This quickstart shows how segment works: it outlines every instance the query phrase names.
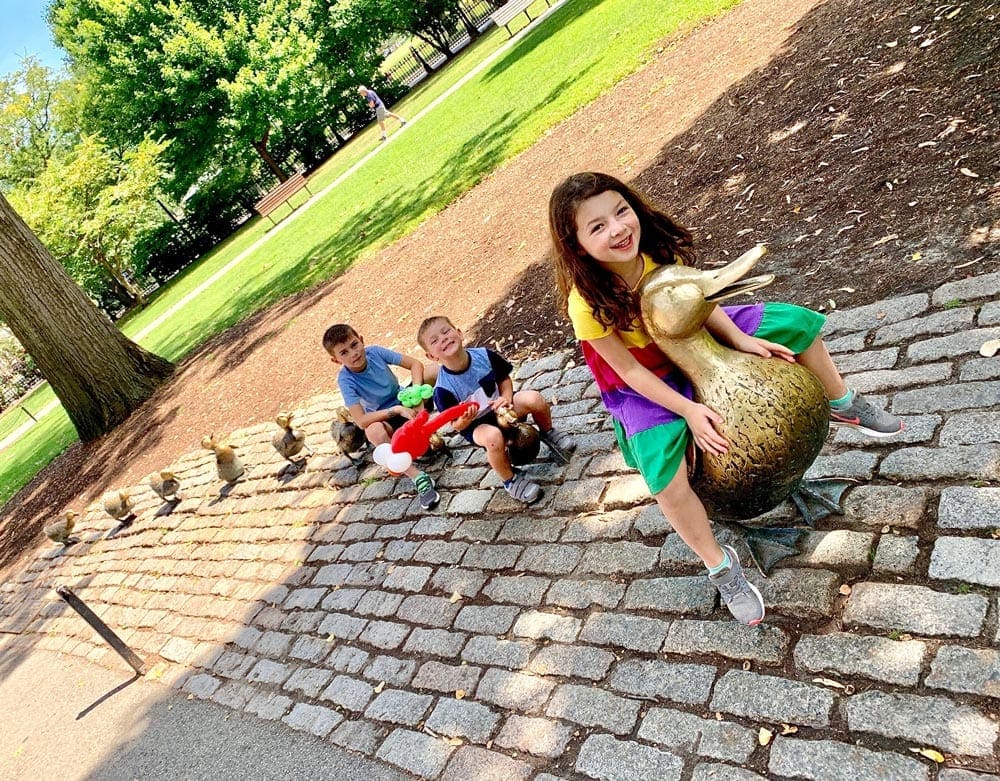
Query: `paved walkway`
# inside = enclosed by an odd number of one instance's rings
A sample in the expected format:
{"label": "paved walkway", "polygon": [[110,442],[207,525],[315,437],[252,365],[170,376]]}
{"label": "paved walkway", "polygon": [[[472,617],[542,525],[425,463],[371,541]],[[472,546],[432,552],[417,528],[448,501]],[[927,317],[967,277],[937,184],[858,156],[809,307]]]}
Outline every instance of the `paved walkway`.
{"label": "paved walkway", "polygon": [[[171,510],[140,486],[138,520],[118,532],[95,505],[80,522],[82,542],[66,549],[45,546],[20,574],[0,586],[0,675],[18,657],[40,648],[119,668],[123,664],[52,590],[70,584],[153,668],[148,676],[196,697],[277,722],[426,779],[653,780],[790,778],[996,780],[1000,667],[1000,538],[1000,359],[979,357],[981,343],[1000,337],[1000,272],[834,314],[827,324],[828,343],[853,386],[880,398],[908,420],[906,433],[891,445],[839,431],[810,472],[855,478],[842,519],[828,519],[760,586],[769,606],[768,623],[752,630],[731,622],[686,549],[669,530],[638,479],[623,463],[587,370],[560,353],[519,367],[517,380],[553,398],[560,424],[578,433],[579,450],[566,468],[541,460],[530,471],[546,487],[543,501],[526,511],[498,490],[481,454],[453,438],[453,458],[433,467],[444,498],[436,512],[425,514],[406,487],[366,466],[360,473],[337,453],[326,431],[336,397],[311,399],[302,418],[316,452],[303,472],[289,477],[269,443],[272,425],[236,431],[231,439],[251,469],[229,492],[222,490],[207,450],[188,454],[175,464],[186,498]],[[942,752],[943,765],[915,752],[919,748]]]}

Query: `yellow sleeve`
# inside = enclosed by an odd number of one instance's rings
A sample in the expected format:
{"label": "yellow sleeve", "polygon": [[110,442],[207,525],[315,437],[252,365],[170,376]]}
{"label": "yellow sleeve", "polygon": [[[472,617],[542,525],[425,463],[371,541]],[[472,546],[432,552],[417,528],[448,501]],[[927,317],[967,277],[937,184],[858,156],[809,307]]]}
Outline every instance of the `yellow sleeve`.
{"label": "yellow sleeve", "polygon": [[581,341],[586,341],[598,339],[613,333],[613,329],[604,326],[594,318],[592,309],[575,287],[570,292],[567,302],[568,315],[573,328],[575,337]]}

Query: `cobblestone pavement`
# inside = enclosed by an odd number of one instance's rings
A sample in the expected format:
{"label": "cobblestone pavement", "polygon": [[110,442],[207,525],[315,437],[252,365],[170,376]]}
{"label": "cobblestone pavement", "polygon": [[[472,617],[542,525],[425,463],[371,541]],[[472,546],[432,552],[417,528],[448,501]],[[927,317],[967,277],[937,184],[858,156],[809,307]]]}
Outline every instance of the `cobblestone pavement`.
{"label": "cobblestone pavement", "polygon": [[[209,451],[188,453],[172,466],[183,482],[183,501],[171,508],[137,485],[138,519],[120,530],[94,505],[80,522],[80,544],[46,548],[0,588],[0,650],[6,657],[36,646],[111,665],[122,663],[55,594],[54,586],[69,585],[153,666],[149,676],[197,697],[275,720],[427,779],[637,780],[798,778],[817,779],[997,779],[1000,607],[1000,358],[979,357],[981,344],[1000,337],[1000,272],[831,315],[825,334],[851,385],[879,398],[908,422],[904,436],[892,443],[866,440],[846,430],[834,433],[810,473],[854,478],[842,518],[827,518],[760,586],[770,610],[766,624],[750,630],[731,621],[692,556],[669,529],[636,474],[625,468],[587,368],[558,353],[519,367],[517,381],[552,398],[559,425],[578,434],[578,451],[565,468],[543,459],[528,469],[545,488],[543,500],[527,510],[500,491],[480,452],[452,437],[452,458],[430,466],[443,496],[439,509],[423,513],[408,483],[384,477],[370,464],[359,471],[337,452],[327,430],[336,397],[310,399],[300,419],[316,451],[304,470],[292,475],[270,446],[273,426],[256,426],[232,434],[249,474],[229,490],[221,487]],[[940,766],[917,749],[934,749],[945,756]]]}

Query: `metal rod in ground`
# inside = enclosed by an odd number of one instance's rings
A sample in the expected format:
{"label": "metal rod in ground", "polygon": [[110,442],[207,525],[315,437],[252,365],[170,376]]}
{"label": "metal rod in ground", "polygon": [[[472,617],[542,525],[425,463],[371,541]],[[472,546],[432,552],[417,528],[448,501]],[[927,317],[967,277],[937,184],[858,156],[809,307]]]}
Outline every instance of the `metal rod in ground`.
{"label": "metal rod in ground", "polygon": [[145,666],[143,662],[106,623],[101,620],[69,587],[61,586],[56,589],[57,593],[72,608],[92,627],[100,634],[137,674],[141,675],[145,674]]}

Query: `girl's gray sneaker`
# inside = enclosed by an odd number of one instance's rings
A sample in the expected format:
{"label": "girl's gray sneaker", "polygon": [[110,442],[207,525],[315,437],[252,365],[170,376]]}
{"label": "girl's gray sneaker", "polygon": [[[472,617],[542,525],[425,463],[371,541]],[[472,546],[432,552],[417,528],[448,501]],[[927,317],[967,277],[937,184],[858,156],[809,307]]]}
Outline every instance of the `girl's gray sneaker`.
{"label": "girl's gray sneaker", "polygon": [[831,424],[851,427],[868,436],[879,438],[884,438],[894,436],[903,430],[904,425],[900,418],[886,411],[876,407],[862,395],[852,390],[851,403],[843,408],[831,408],[830,419]]}
{"label": "girl's gray sneaker", "polygon": [[536,483],[532,481],[522,472],[515,471],[513,477],[508,481],[504,483],[504,488],[510,496],[517,500],[526,504],[530,504],[536,501],[541,495],[541,487]]}
{"label": "girl's gray sneaker", "polygon": [[749,626],[755,626],[764,619],[765,609],[762,597],[757,588],[747,580],[735,549],[728,545],[721,545],[722,549],[729,555],[732,564],[729,568],[715,575],[709,575],[709,579],[719,590],[722,600],[736,620]]}

